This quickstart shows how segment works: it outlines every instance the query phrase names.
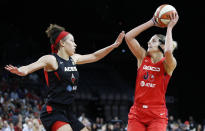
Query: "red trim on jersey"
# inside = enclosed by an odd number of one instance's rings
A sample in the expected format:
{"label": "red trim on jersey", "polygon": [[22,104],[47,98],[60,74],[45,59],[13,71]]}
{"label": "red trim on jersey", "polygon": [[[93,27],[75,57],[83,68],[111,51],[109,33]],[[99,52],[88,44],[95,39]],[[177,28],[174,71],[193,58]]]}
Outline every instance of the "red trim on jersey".
{"label": "red trim on jersey", "polygon": [[48,114],[52,112],[53,108],[51,106],[47,105],[46,108],[46,112],[47,110]]}
{"label": "red trim on jersey", "polygon": [[60,78],[57,72],[54,72],[54,73],[58,79],[59,81],[60,79]]}
{"label": "red trim on jersey", "polygon": [[44,70],[44,73],[46,81],[47,86],[49,87],[48,75],[47,71]]}
{"label": "red trim on jersey", "polygon": [[60,41],[62,39],[69,34],[69,32],[63,31],[58,35],[58,36],[55,41],[55,43],[51,44],[51,47],[52,53],[57,53],[58,52],[55,48]]}
{"label": "red trim on jersey", "polygon": [[52,125],[51,130],[52,131],[56,131],[61,127],[67,124],[70,124],[62,121],[57,121]]}

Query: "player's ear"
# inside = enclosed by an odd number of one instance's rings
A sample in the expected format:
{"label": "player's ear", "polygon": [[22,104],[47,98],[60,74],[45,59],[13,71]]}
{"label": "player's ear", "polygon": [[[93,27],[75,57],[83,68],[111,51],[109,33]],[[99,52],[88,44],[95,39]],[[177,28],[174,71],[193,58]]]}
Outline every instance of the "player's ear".
{"label": "player's ear", "polygon": [[60,45],[60,46],[64,47],[65,45],[65,41],[64,43],[61,39],[59,43]]}

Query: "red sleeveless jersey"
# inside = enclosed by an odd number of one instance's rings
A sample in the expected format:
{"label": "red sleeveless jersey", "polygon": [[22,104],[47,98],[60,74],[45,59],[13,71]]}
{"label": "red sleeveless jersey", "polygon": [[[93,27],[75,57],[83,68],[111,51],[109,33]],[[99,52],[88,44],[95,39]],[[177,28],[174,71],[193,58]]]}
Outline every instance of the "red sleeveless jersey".
{"label": "red sleeveless jersey", "polygon": [[165,99],[165,95],[167,88],[168,83],[170,79],[170,75],[168,75],[165,71],[164,67],[163,62],[165,59],[166,58],[162,58],[159,62],[155,63],[152,63],[151,58],[150,56],[146,56],[143,60],[143,61],[140,67],[138,70],[136,82],[135,96],[134,101],[134,105],[138,105],[141,104],[145,105],[154,106],[166,107]]}

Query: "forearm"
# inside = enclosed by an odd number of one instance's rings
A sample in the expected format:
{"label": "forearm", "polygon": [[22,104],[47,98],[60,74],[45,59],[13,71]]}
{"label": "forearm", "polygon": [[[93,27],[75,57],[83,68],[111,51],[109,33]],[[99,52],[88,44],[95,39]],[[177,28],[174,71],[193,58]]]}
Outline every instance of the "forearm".
{"label": "forearm", "polygon": [[96,61],[101,59],[105,57],[107,55],[115,48],[115,47],[113,43],[112,45],[108,46],[93,53],[94,57],[95,55]]}
{"label": "forearm", "polygon": [[133,39],[141,33],[151,27],[155,25],[154,24],[152,20],[150,20],[145,23],[136,27],[127,33],[126,34],[125,38],[126,36],[126,39],[131,39],[129,40]]}
{"label": "forearm", "polygon": [[44,68],[47,64],[45,63],[49,63],[46,61],[51,61],[49,56],[44,56],[42,57],[37,61],[28,65],[24,66],[18,68],[18,75],[23,76],[25,76],[38,70]]}
{"label": "forearm", "polygon": [[172,52],[173,48],[173,44],[172,33],[172,28],[168,28],[167,30],[165,42],[165,52],[170,51]]}
{"label": "forearm", "polygon": [[173,71],[176,67],[176,62],[177,64],[176,60],[173,55],[173,49],[174,51],[173,45],[172,32],[172,28],[167,28],[167,32],[165,42],[165,69],[167,73],[171,75]]}
{"label": "forearm", "polygon": [[37,61],[31,64],[24,66],[18,68],[18,67],[11,65],[6,65],[4,68],[14,74],[21,76],[25,76],[33,72],[43,68],[47,66],[48,65],[52,67],[53,63],[51,62],[55,61],[55,58],[53,56],[49,55],[44,55],[46,56],[43,56]]}

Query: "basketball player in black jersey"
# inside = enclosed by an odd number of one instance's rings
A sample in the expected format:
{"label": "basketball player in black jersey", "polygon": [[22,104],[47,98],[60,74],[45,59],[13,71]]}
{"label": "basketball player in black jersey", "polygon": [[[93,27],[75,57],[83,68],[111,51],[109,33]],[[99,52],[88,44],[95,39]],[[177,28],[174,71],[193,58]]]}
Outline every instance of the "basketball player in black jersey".
{"label": "basketball player in black jersey", "polygon": [[77,45],[75,44],[73,35],[65,30],[66,29],[60,26],[51,24],[46,31],[47,34],[50,39],[51,43],[52,51],[53,53],[48,55],[44,55],[35,62],[31,64],[25,66],[19,67],[20,68],[10,65],[6,65],[5,69],[11,72],[20,76],[25,76],[31,73],[40,69],[44,69],[45,76],[48,87],[49,86],[47,99],[45,104],[42,108],[40,118],[46,130],[53,131],[87,131],[88,129],[81,123],[77,119],[72,113],[71,108],[71,104],[73,101],[76,93],[79,75],[77,69],[75,65],[95,62],[101,59],[110,53],[113,49],[118,47],[121,44],[125,34],[124,31],[120,33],[114,44],[108,46],[93,53],[85,55],[76,54],[75,51]]}

